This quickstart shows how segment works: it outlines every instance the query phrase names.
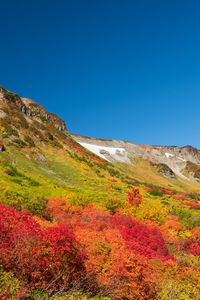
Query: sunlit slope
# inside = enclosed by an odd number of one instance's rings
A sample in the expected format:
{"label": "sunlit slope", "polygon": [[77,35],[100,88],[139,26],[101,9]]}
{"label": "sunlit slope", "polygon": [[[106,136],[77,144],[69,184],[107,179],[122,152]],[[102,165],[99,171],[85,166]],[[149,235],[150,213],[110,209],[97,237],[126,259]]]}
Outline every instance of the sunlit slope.
{"label": "sunlit slope", "polygon": [[[0,87],[0,139],[1,143],[0,162],[0,194],[1,202],[9,204],[21,209],[29,209],[34,212],[40,212],[46,204],[47,199],[53,197],[62,197],[70,199],[70,201],[75,202],[87,203],[91,202],[96,203],[100,206],[106,206],[111,200],[120,203],[126,201],[127,192],[133,186],[144,188],[152,185],[154,189],[164,187],[176,191],[184,191],[188,193],[193,192],[198,193],[200,188],[199,183],[191,181],[175,176],[171,178],[167,177],[147,159],[126,156],[119,162],[115,161],[111,162],[107,159],[98,156],[79,144],[68,131],[63,120],[53,114],[48,112],[41,106],[31,100],[22,98],[17,95]],[[115,141],[119,153],[117,155],[123,157],[121,142]],[[107,143],[103,153],[104,156],[108,155],[106,149]],[[112,147],[112,151],[116,150]]]}
{"label": "sunlit slope", "polygon": [[[196,149],[164,149],[148,146],[132,145],[126,142],[100,140],[86,148],[75,140],[74,136],[69,133],[63,120],[29,99],[24,99],[0,87],[0,218],[1,228],[0,259],[1,263],[0,272],[0,299],[23,299],[18,295],[26,296],[30,299],[81,299],[118,300],[171,299],[172,287],[176,299],[199,299],[199,247],[200,201],[199,184],[191,173],[198,179],[199,171],[197,162],[199,153]],[[187,168],[182,177],[173,172],[185,164]],[[160,161],[152,161],[154,157],[159,157]],[[190,164],[186,163],[186,159],[191,159]],[[178,150],[183,151],[176,156]]]}
{"label": "sunlit slope", "polygon": [[11,147],[1,154],[0,177],[0,184],[1,202],[5,202],[8,204],[18,206],[18,208],[29,208],[30,210],[41,209],[46,199],[53,197],[64,197],[71,198],[72,201],[79,196],[87,202],[96,202],[100,204],[107,201],[111,197],[124,200],[128,187],[126,176],[116,170],[111,166],[107,164],[103,165],[96,163],[91,160],[85,161],[84,157],[75,157],[65,150],[61,149],[57,149],[50,147],[38,148],[36,153],[28,153],[27,148],[25,153],[13,147]]}
{"label": "sunlit slope", "polygon": [[[48,197],[62,197],[67,195],[73,199],[73,195],[79,195],[87,201],[96,202],[106,201],[109,196],[108,190],[112,190],[112,197],[123,198],[128,186],[127,182],[128,176],[124,173],[119,171],[111,164],[93,154],[78,144],[71,136],[67,130],[63,121],[53,114],[49,113],[42,107],[30,100],[21,98],[15,94],[1,88],[0,93],[0,139],[3,146],[0,153],[0,185],[1,201],[6,203],[15,205],[19,208],[28,208],[31,210],[41,209],[33,207],[43,203]],[[113,178],[116,178],[114,186],[113,184]]]}
{"label": "sunlit slope", "polygon": [[127,174],[142,183],[147,183],[162,187],[164,187],[175,190],[180,191],[190,192],[191,191],[200,192],[200,184],[197,182],[190,181],[186,179],[176,176],[173,178],[168,178],[163,175],[162,174],[158,168],[153,165],[147,160],[139,158],[135,158],[137,159],[132,160],[131,164],[123,164],[119,163],[115,164],[115,166],[124,172],[127,172]]}
{"label": "sunlit slope", "polygon": [[200,189],[199,175],[200,155],[200,151],[190,146],[181,147],[169,146],[160,146],[138,145],[128,141],[108,140],[88,137],[77,135],[72,135],[73,138],[84,147],[93,153],[107,161],[111,162],[114,166],[140,182],[149,183],[174,189],[187,191],[194,190],[198,192]]}

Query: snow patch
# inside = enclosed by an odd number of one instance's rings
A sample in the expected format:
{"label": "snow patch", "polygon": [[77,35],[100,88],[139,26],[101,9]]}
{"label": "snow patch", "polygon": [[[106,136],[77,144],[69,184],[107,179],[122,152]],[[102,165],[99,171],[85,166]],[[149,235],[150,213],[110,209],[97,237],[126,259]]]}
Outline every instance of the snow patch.
{"label": "snow patch", "polygon": [[165,155],[167,158],[172,157],[174,157],[174,155],[170,153],[165,153]]}
{"label": "snow patch", "polygon": [[[79,142],[81,145],[98,156],[109,161],[108,157],[106,157],[106,154],[109,155],[116,160],[123,162],[127,162],[128,158],[127,157],[127,153],[125,149],[123,148],[113,147],[97,145],[88,143],[80,142]],[[105,155],[104,153],[105,150]]]}
{"label": "snow patch", "polygon": [[167,158],[174,157],[175,157],[180,160],[185,162],[186,160],[180,157],[181,156],[176,156],[170,153],[165,153],[165,155]]}

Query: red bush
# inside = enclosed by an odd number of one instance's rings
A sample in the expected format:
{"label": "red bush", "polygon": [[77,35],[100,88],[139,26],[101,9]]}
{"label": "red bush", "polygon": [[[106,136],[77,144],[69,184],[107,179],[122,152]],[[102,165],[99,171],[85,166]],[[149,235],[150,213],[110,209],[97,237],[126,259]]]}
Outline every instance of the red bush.
{"label": "red bush", "polygon": [[198,241],[190,241],[187,245],[187,251],[196,256],[199,256],[200,258],[200,242]]}
{"label": "red bush", "polygon": [[184,246],[185,249],[190,253],[196,256],[199,256],[200,258],[200,228],[198,227],[195,228],[191,231],[192,235],[186,242]]}
{"label": "red bush", "polygon": [[138,207],[142,202],[142,197],[139,192],[139,189],[137,188],[133,188],[132,191],[131,190],[128,194],[128,203],[135,206],[136,207]]}
{"label": "red bush", "polygon": [[21,280],[30,286],[37,287],[44,287],[48,290],[54,290],[60,288],[66,289],[77,283],[78,280],[84,273],[83,261],[84,257],[82,253],[80,253],[78,246],[73,234],[68,230],[67,226],[62,225],[42,230],[38,224],[34,220],[31,215],[26,212],[20,212],[8,206],[0,205],[0,262],[3,266],[5,270],[11,271]]}
{"label": "red bush", "polygon": [[[56,209],[56,215],[58,222],[63,222],[64,219],[67,222],[71,222],[71,225],[74,229],[76,231],[78,227],[82,228],[89,233],[91,230],[96,233],[100,231],[104,231],[113,228],[119,231],[126,243],[126,244],[132,251],[148,258],[157,258],[163,260],[171,259],[172,258],[167,247],[166,246],[160,230],[158,228],[149,226],[128,216],[117,214],[111,215],[101,210],[95,208],[91,205],[86,206],[88,207],[83,208],[79,207],[76,211],[72,206],[71,213],[69,208],[67,211],[65,207],[59,207],[59,215]],[[54,208],[55,202],[51,202],[51,207],[50,211],[54,213]]]}
{"label": "red bush", "polygon": [[197,202],[194,201],[186,203],[186,205],[193,209],[198,209],[199,211],[200,207],[200,204]]}
{"label": "red bush", "polygon": [[129,248],[136,253],[137,253],[150,259],[153,258],[158,258],[164,260],[170,259],[173,257],[169,253],[169,251],[165,244],[164,240],[160,231],[156,228],[150,227],[137,221],[132,218],[127,216],[116,215],[112,217],[112,224],[117,227],[120,231]]}
{"label": "red bush", "polygon": [[115,225],[110,216],[102,212],[100,213],[90,207],[90,218],[89,215],[89,211],[86,209],[82,215],[83,223],[79,223],[75,229],[76,235],[82,246],[86,248],[87,252],[86,268],[89,278],[92,278],[92,282],[89,283],[92,290],[98,287],[101,293],[107,295],[112,295],[113,300],[125,299],[130,300],[134,299],[143,300],[155,299],[157,288],[156,268],[148,262],[148,258],[141,255],[136,251],[131,251],[119,230],[117,224]]}

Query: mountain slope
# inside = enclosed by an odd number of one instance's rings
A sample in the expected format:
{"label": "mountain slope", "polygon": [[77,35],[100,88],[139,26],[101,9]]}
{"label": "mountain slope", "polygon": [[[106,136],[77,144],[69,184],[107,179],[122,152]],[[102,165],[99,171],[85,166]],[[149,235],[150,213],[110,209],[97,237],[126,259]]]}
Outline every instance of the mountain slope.
{"label": "mountain slope", "polygon": [[117,300],[121,299],[134,300],[145,300],[154,299],[158,300],[195,299],[200,300],[200,283],[199,279],[200,263],[200,209],[199,150],[189,147],[166,147],[138,145],[129,142],[87,138],[70,134],[64,121],[30,99],[21,97],[0,87],[0,299],[11,299],[50,300]]}
{"label": "mountain slope", "polygon": [[[127,169],[135,176],[140,180],[142,180],[141,176],[137,172],[139,162],[139,168],[142,168],[141,163],[148,165],[148,168],[144,166],[142,176],[144,181],[144,179],[149,177],[149,171],[156,174],[157,172],[157,179],[152,177],[151,182],[155,184],[159,184],[159,182],[163,182],[163,178],[167,179],[169,185],[180,185],[175,181],[183,182],[183,186],[193,188],[199,189],[199,179],[195,172],[189,172],[188,165],[193,165],[196,171],[198,170],[200,163],[200,150],[194,148],[190,146],[181,147],[165,146],[159,146],[139,145],[124,141],[108,140],[85,137],[77,135],[72,135],[73,138],[83,146],[100,157],[115,164],[124,163],[124,168]],[[186,168],[188,171],[186,174]]]}
{"label": "mountain slope", "polygon": [[[68,132],[64,121],[55,115],[47,111],[42,107],[30,99],[20,97],[13,93],[1,88],[0,93],[0,138],[2,147],[1,160],[1,181],[0,190],[2,199],[7,198],[18,203],[18,207],[27,208],[23,205],[28,200],[31,189],[34,201],[40,203],[39,199],[65,195],[69,192],[75,197],[77,193],[88,199],[99,202],[109,198],[107,190],[112,189],[115,199],[123,199],[132,184],[143,186],[150,184],[160,187],[164,187],[179,191],[196,192],[200,191],[197,174],[200,151],[190,147],[157,147],[133,144],[129,142],[87,138],[76,135],[72,135]],[[112,183],[114,177],[117,183]]]}
{"label": "mountain slope", "polygon": [[21,98],[15,94],[7,91],[1,87],[0,100],[0,134],[2,147],[0,171],[1,169],[0,187],[1,199],[8,198],[17,203],[19,207],[26,208],[25,202],[28,201],[30,192],[39,204],[39,198],[46,198],[65,195],[69,192],[84,195],[88,198],[98,201],[103,198],[107,197],[107,188],[112,185],[111,179],[116,173],[118,176],[118,183],[121,188],[115,190],[114,195],[121,198],[126,193],[122,190],[127,188],[125,181],[127,176],[121,172],[117,171],[111,164],[101,159],[78,144],[71,136],[67,130],[63,121],[55,115],[48,112],[33,101]]}

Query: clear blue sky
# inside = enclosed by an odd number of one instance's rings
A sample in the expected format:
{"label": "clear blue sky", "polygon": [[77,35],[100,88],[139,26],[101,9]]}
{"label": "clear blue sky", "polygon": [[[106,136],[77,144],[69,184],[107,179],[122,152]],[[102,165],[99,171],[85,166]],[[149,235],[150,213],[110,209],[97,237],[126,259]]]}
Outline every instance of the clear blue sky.
{"label": "clear blue sky", "polygon": [[131,140],[137,143],[180,145],[190,144],[200,148],[200,1],[154,0],[89,0],[52,0],[1,0],[0,35],[0,84],[22,96],[32,98],[51,111],[57,114],[65,120],[70,131],[74,133],[96,137]]}

